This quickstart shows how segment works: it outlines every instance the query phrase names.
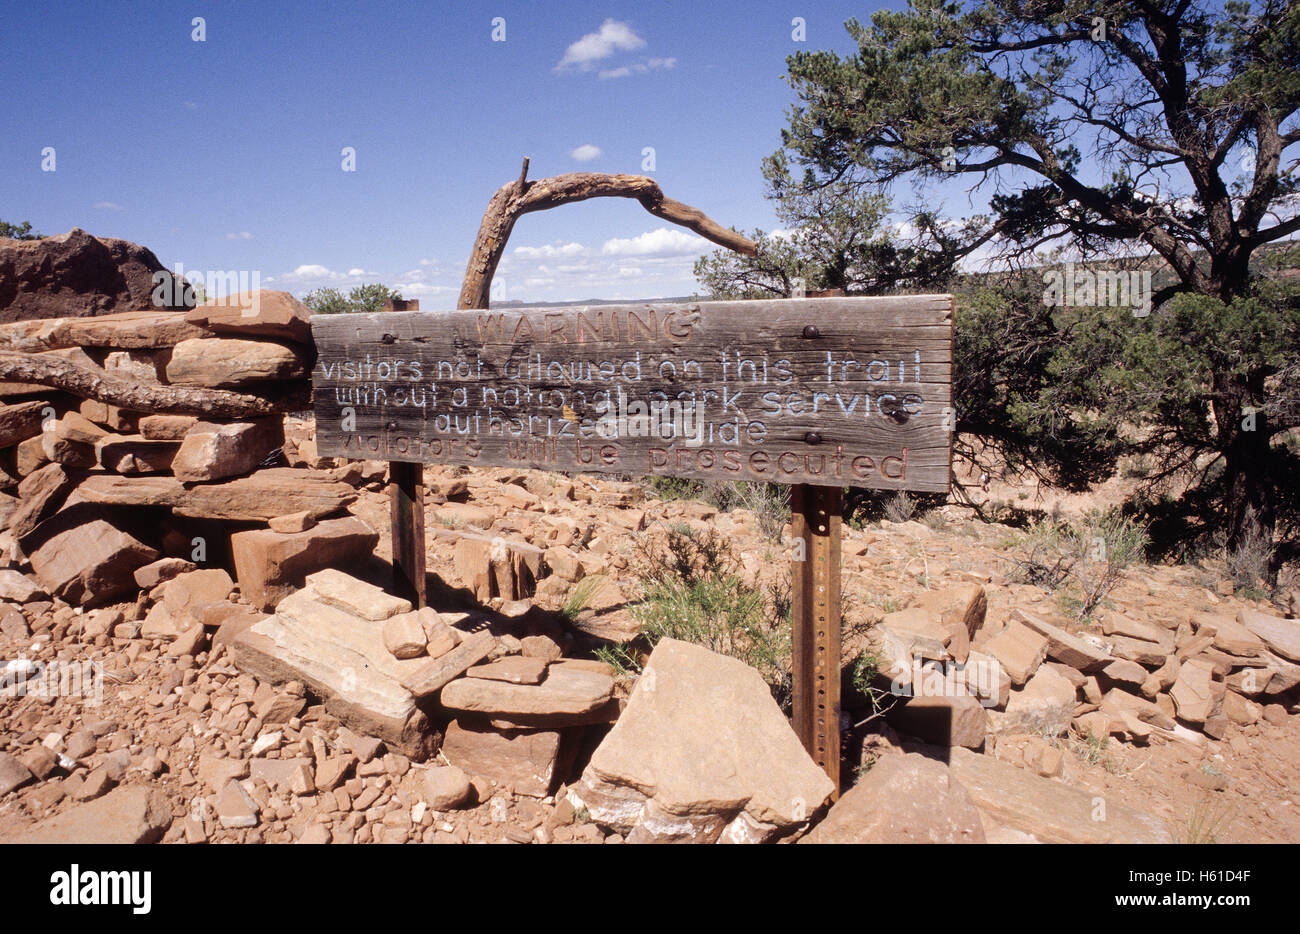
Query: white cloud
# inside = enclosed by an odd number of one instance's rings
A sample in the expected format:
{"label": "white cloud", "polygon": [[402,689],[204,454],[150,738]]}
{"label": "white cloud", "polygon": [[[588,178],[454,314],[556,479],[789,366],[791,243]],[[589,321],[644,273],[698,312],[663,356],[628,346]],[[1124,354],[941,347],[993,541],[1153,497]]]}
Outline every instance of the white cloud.
{"label": "white cloud", "polygon": [[185,109],[192,111],[196,111],[198,107],[197,103],[190,101],[185,101],[184,104]]}
{"label": "white cloud", "polygon": [[105,209],[118,211],[125,210],[122,206],[113,202],[107,201],[101,201],[94,204],[94,208],[99,209]]}
{"label": "white cloud", "polygon": [[362,276],[366,275],[365,271],[360,268],[353,268],[348,270],[347,276],[351,277]]}
{"label": "white cloud", "polygon": [[607,19],[596,32],[585,34],[567,48],[564,56],[554,70],[560,72],[576,66],[579,70],[586,71],[590,70],[595,62],[610,57],[617,51],[634,51],[645,46],[645,41],[636,35],[628,24],[611,19]]}
{"label": "white cloud", "polygon": [[244,231],[236,233],[228,233],[225,235],[225,239],[230,240],[250,240],[255,238],[250,232]]}
{"label": "white cloud", "polygon": [[678,256],[703,253],[708,247],[708,243],[702,238],[679,229],[660,228],[639,235],[633,238],[614,238],[609,240],[602,246],[601,253],[608,256]]}
{"label": "white cloud", "polygon": [[597,74],[600,79],[615,79],[629,76],[633,74],[643,74],[653,70],[666,69],[672,69],[676,63],[676,58],[649,58],[645,62],[622,66],[618,68],[602,70]]}
{"label": "white cloud", "polygon": [[517,256],[523,259],[551,259],[561,257],[570,257],[580,255],[585,252],[585,248],[578,242],[557,242],[553,244],[549,244],[539,247],[517,247],[512,252]]}
{"label": "white cloud", "polygon": [[591,144],[583,144],[570,152],[570,156],[577,161],[582,162],[587,162],[595,159],[601,156],[604,152],[598,147]]}

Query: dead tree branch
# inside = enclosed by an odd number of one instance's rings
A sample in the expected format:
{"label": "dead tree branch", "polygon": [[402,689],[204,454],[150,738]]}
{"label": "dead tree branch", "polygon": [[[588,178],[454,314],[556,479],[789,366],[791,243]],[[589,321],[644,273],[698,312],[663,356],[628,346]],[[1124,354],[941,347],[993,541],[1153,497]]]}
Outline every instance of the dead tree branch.
{"label": "dead tree branch", "polygon": [[572,173],[527,182],[528,162],[526,158],[519,178],[499,188],[488,205],[469,260],[458,302],[459,309],[485,309],[489,307],[490,285],[516,220],[522,215],[596,197],[620,197],[636,199],[651,214],[689,229],[711,241],[734,251],[751,255],[756,252],[756,244],[742,235],[720,225],[695,208],[666,197],[656,182],[646,176]]}
{"label": "dead tree branch", "polygon": [[130,411],[185,414],[224,418],[247,418],[290,411],[306,406],[305,381],[286,382],[285,389],[274,395],[254,395],[225,390],[166,385],[143,385],[93,370],[59,358],[0,350],[0,380],[44,385],[68,392],[81,398],[92,399]]}

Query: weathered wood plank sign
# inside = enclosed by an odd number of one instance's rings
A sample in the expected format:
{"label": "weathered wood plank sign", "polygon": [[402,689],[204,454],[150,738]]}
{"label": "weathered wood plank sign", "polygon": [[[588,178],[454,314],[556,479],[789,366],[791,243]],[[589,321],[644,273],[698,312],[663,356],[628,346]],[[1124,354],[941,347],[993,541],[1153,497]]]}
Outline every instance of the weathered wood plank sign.
{"label": "weathered wood plank sign", "polygon": [[952,311],[949,295],[887,298],[838,298],[591,306],[314,316],[312,326],[319,359],[312,375],[317,445],[321,455],[477,466],[516,466],[558,470],[946,492],[950,463]]}
{"label": "weathered wood plank sign", "polygon": [[792,530],[799,543],[792,567],[793,726],[807,750],[839,787],[842,490],[846,486],[945,492],[949,485],[951,445],[952,301],[948,294],[889,298],[838,298],[620,305],[317,316],[311,321],[318,355],[313,384],[317,447],[322,455],[391,460],[394,582],[399,591],[424,605],[425,561],[420,462],[792,483]]}

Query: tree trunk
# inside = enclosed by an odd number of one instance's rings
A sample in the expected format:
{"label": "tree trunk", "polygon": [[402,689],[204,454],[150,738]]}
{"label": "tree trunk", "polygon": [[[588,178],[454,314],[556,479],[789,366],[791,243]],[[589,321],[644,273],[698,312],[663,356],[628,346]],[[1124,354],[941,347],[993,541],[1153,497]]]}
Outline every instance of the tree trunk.
{"label": "tree trunk", "polygon": [[141,412],[186,414],[222,418],[248,418],[300,409],[310,406],[306,380],[287,381],[272,394],[248,394],[225,390],[166,385],[145,385],[110,375],[101,370],[92,370],[60,358],[0,350],[0,380],[46,385],[86,399],[92,399],[130,411]]}
{"label": "tree trunk", "polygon": [[[1272,546],[1276,518],[1270,435],[1263,403],[1263,375],[1247,377],[1227,374],[1215,378],[1218,401],[1215,408],[1220,451],[1224,459],[1224,515],[1227,534],[1226,549],[1231,553],[1258,540]],[[1270,567],[1264,575],[1271,581],[1277,569]]]}

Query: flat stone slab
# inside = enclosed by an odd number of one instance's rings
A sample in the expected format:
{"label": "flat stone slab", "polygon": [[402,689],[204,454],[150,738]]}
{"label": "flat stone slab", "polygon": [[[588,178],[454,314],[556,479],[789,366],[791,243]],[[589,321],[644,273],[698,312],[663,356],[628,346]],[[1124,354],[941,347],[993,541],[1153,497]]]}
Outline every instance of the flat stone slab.
{"label": "flat stone slab", "polygon": [[306,511],[319,518],[338,511],[357,499],[356,490],[348,484],[330,480],[311,470],[291,468],[267,468],[247,476],[211,483],[186,484],[171,476],[143,476],[127,477],[104,474],[90,475],[77,488],[80,497],[87,502],[115,505],[169,506],[181,516],[242,521],[266,521],[277,516]]}
{"label": "flat stone slab", "polygon": [[1156,816],[1135,810],[1112,799],[1100,799],[1096,793],[1067,785],[1058,780],[1041,777],[1012,764],[960,748],[953,748],[949,762],[950,775],[966,788],[977,808],[994,823],[1020,831],[1043,843],[1134,843],[1167,844],[1172,842],[1169,831]]}
{"label": "flat stone slab", "polygon": [[606,675],[563,666],[557,666],[548,670],[544,679],[538,684],[512,683],[507,681],[468,677],[452,681],[441,690],[440,703],[446,709],[506,718],[519,717],[574,716],[588,714],[601,709],[612,697],[613,679]]}
{"label": "flat stone slab", "polygon": [[160,310],[135,310],[91,317],[54,318],[37,321],[23,321],[0,325],[0,349],[32,353],[64,348],[99,347],[127,349],[171,347],[184,340],[208,336],[204,329],[187,321],[183,312]]}
{"label": "flat stone slab", "polygon": [[473,667],[466,672],[467,677],[508,682],[516,684],[531,685],[540,684],[546,675],[548,661],[543,658],[516,656],[510,656],[492,663]]}
{"label": "flat stone slab", "polygon": [[1276,653],[1294,662],[1300,662],[1300,620],[1288,619],[1271,616],[1254,610],[1243,608],[1239,613],[1239,620],[1248,630],[1261,639]]}
{"label": "flat stone slab", "polygon": [[105,844],[111,845],[152,843],[159,841],[174,818],[166,794],[159,790],[140,785],[126,785],[118,788],[96,800],[73,807],[22,831],[3,838],[0,842],[23,844],[58,844],[79,846]]}
{"label": "flat stone slab", "polygon": [[325,701],[325,709],[358,734],[377,737],[413,759],[422,760],[432,751],[436,737],[402,680],[420,667],[424,660],[397,660],[385,648],[382,622],[367,620],[320,602],[308,587],[280,601],[275,614],[237,634],[232,642],[237,666],[263,679],[277,684],[297,679]]}

